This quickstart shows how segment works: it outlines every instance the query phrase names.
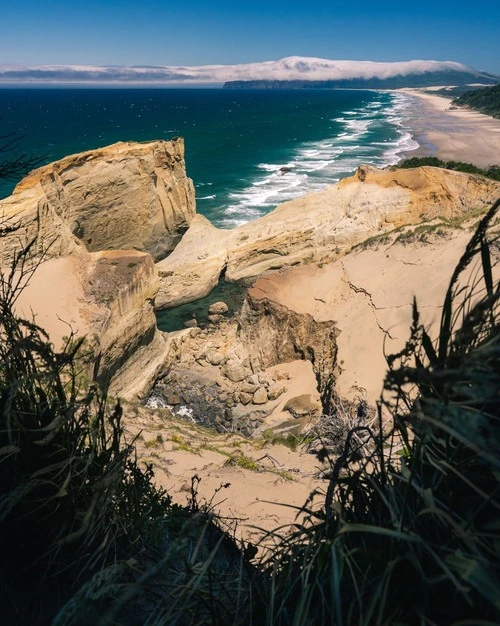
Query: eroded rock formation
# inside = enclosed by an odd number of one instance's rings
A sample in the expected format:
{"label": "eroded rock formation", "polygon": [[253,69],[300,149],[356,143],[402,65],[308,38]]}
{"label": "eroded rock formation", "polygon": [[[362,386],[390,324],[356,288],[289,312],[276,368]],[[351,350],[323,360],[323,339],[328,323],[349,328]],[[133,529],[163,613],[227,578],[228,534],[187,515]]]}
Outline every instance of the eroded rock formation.
{"label": "eroded rock formation", "polygon": [[157,330],[153,304],[159,283],[154,261],[162,258],[174,248],[195,214],[194,188],[185,171],[183,139],[176,139],[169,142],[120,143],[104,148],[70,156],[36,170],[18,184],[12,196],[0,202],[0,212],[3,222],[20,228],[0,240],[1,269],[5,271],[10,265],[14,254],[30,240],[36,241],[30,252],[30,262],[43,261],[19,299],[18,308],[27,317],[34,315],[37,322],[47,330],[56,347],[60,348],[71,334],[86,337],[86,348],[95,356],[94,379],[110,386],[110,392],[131,398],[145,394],[165,363],[171,342]]}
{"label": "eroded rock formation", "polygon": [[215,229],[203,218],[197,217],[173,254],[158,264],[161,285],[157,300],[157,308],[168,308],[200,297],[208,293],[223,272],[227,281],[236,281],[258,276],[267,271],[301,264],[330,262],[352,248],[356,244],[370,237],[384,233],[406,224],[414,224],[439,216],[448,219],[463,217],[468,212],[491,204],[500,194],[500,183],[480,177],[432,167],[423,167],[407,170],[378,170],[369,166],[360,166],[354,176],[347,178],[323,191],[309,194],[283,204],[267,215],[230,231]]}
{"label": "eroded rock formation", "polygon": [[[411,226],[368,241],[343,257],[322,266],[311,264],[271,272],[258,279],[250,289],[238,318],[221,324],[212,324],[197,333],[196,338],[187,342],[178,362],[172,364],[167,385],[178,386],[181,381],[190,380],[181,390],[184,404],[190,405],[190,389],[197,387],[200,401],[215,411],[206,422],[222,431],[240,429],[246,434],[270,428],[298,433],[316,414],[320,397],[327,403],[330,390],[339,398],[355,405],[362,403],[373,407],[380,396],[387,367],[385,355],[400,351],[409,337],[413,300],[416,296],[421,318],[431,337],[437,337],[443,300],[453,271],[470,237],[470,231],[477,220],[477,215],[451,225],[444,220],[434,220],[421,225]],[[285,370],[289,375],[280,377],[284,367],[299,367],[298,363],[308,364],[310,374],[304,369]],[[307,389],[300,386],[308,375],[310,381]],[[309,419],[304,421],[300,410],[305,410]]]}
{"label": "eroded rock formation", "polygon": [[[411,170],[380,171],[364,165],[353,176],[325,190],[285,203],[265,217],[230,231],[215,229],[205,217],[194,215],[194,188],[185,173],[182,140],[141,144],[120,144],[67,158],[31,173],[2,204],[3,215],[24,227],[24,240],[36,237],[35,257],[46,256],[19,302],[20,309],[35,316],[59,347],[71,332],[85,336],[94,356],[94,379],[110,385],[111,392],[128,398],[143,397],[159,374],[166,374],[171,402],[193,406],[220,430],[237,428],[246,433],[283,423],[286,429],[299,429],[320,411],[320,398],[334,382],[338,393],[352,400],[376,401],[385,369],[384,349],[398,349],[406,337],[413,295],[424,292],[424,306],[429,313],[437,312],[449,275],[469,234],[460,223],[500,194],[500,183],[475,176],[428,167]],[[227,320],[224,312],[211,312],[210,325],[167,334],[157,331],[154,306],[169,308],[207,295],[223,275],[228,281],[261,278],[251,287],[239,317]],[[0,241],[3,268],[19,245],[18,233]],[[375,247],[355,246],[370,238]],[[404,226],[423,222],[419,231]],[[429,241],[421,239],[427,228]]]}
{"label": "eroded rock formation", "polygon": [[[159,141],[144,143],[121,142],[104,148],[72,155],[35,170],[17,185],[12,196],[0,201],[0,216],[12,224],[21,223],[24,227],[26,240],[37,237],[37,253],[51,257],[68,256],[82,249],[91,252],[113,249],[134,249],[149,252],[155,260],[160,260],[173,250],[195,215],[194,187],[192,181],[186,176],[183,139],[175,139],[169,142]],[[5,263],[19,244],[14,236],[0,241],[0,252]]]}

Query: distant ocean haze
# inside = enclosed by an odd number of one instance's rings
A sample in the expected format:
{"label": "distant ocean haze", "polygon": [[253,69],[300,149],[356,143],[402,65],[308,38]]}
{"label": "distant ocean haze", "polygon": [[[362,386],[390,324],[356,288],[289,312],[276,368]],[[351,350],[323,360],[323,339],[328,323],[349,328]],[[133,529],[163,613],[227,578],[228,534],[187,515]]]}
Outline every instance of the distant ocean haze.
{"label": "distant ocean haze", "polygon": [[[397,163],[404,152],[418,147],[410,132],[413,101],[404,95],[388,92],[348,90],[278,90],[166,89],[0,89],[0,136],[15,131],[23,135],[22,150],[28,154],[39,155],[49,162],[70,154],[100,147],[119,141],[145,141],[183,136],[185,140],[187,173],[194,180],[197,197],[197,211],[208,217],[217,227],[230,228],[265,214],[282,202],[325,187],[352,173],[361,162],[381,167]],[[0,198],[8,195],[14,186],[1,181]]]}

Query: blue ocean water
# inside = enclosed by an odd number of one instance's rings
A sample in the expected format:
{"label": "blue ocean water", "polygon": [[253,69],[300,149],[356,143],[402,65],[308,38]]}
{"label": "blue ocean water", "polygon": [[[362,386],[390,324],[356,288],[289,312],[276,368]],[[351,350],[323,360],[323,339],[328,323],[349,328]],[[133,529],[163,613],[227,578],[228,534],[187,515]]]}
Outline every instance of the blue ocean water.
{"label": "blue ocean water", "polygon": [[[219,227],[230,228],[265,214],[282,202],[326,186],[353,172],[359,163],[368,163],[381,167],[397,163],[403,153],[419,146],[411,137],[408,115],[413,102],[403,95],[389,92],[342,90],[240,90],[204,89],[0,89],[0,136],[15,131],[23,135],[22,150],[28,154],[41,155],[46,163],[66,155],[111,144],[117,141],[167,139],[177,136],[185,137],[187,172],[196,184],[197,210]],[[13,186],[0,181],[0,198],[12,192]]]}

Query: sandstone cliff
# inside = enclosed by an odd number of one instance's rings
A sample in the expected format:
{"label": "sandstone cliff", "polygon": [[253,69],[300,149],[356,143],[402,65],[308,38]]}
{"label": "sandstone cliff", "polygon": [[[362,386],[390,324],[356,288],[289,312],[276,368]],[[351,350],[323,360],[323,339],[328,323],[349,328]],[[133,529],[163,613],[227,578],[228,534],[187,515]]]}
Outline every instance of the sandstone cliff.
{"label": "sandstone cliff", "polygon": [[46,329],[58,349],[71,334],[86,337],[86,348],[94,354],[94,379],[110,386],[110,391],[131,398],[145,393],[164,364],[170,342],[157,330],[153,302],[159,285],[154,260],[161,259],[173,249],[195,215],[194,186],[185,171],[183,141],[176,138],[170,142],[120,143],[104,148],[70,156],[36,170],[18,184],[12,196],[0,202],[0,214],[3,221],[21,228],[0,240],[0,268],[5,271],[19,247],[34,238],[31,258],[35,263],[43,259],[19,299],[18,310],[29,318],[34,315],[37,323]]}
{"label": "sandstone cliff", "polygon": [[392,230],[405,224],[414,224],[439,216],[447,219],[464,217],[470,211],[489,205],[500,195],[500,183],[480,177],[432,167],[388,171],[360,165],[356,174],[320,192],[310,194],[283,204],[266,216],[230,231],[215,230],[204,218],[197,217],[172,255],[157,264],[162,284],[155,304],[160,308],[168,308],[200,297],[208,293],[224,271],[226,281],[235,281],[258,276],[267,271],[300,264],[328,262],[338,257],[366,238]]}
{"label": "sandstone cliff", "polygon": [[[500,195],[500,183],[475,176],[428,167],[411,170],[380,171],[364,165],[353,176],[327,189],[284,204],[263,218],[230,231],[215,229],[205,217],[194,215],[193,183],[185,176],[182,141],[122,144],[67,158],[31,173],[1,205],[6,217],[25,226],[28,237],[37,233],[37,254],[48,249],[49,260],[40,266],[18,305],[33,313],[59,346],[70,333],[85,334],[95,355],[94,378],[110,385],[113,392],[131,398],[145,393],[158,373],[170,371],[169,383],[191,403],[210,406],[211,423],[226,428],[243,424],[246,433],[264,424],[318,414],[320,395],[333,380],[344,396],[353,396],[355,389],[364,389],[364,397],[373,403],[385,369],[382,347],[387,340],[402,340],[395,329],[408,327],[408,307],[422,277],[437,276],[429,287],[430,309],[439,305],[443,287],[467,235],[461,229],[439,240],[439,249],[426,247],[421,259],[417,245],[408,258],[403,243],[404,225],[426,222],[434,235],[436,215],[442,227],[468,218]],[[210,327],[166,335],[156,329],[154,307],[170,307],[199,298],[211,291],[223,275],[230,281],[263,276],[250,291],[239,319],[215,324]],[[8,262],[19,243],[17,235],[1,240],[2,265]],[[370,250],[353,250],[358,243],[374,237],[386,247],[372,258]],[[182,237],[181,241],[166,258],[162,258]],[[299,389],[298,379],[309,382]]]}
{"label": "sandstone cliff", "polygon": [[[185,171],[183,139],[175,139],[169,142],[159,141],[144,143],[121,142],[104,148],[73,155],[35,170],[18,184],[12,195],[0,202],[0,216],[11,223],[23,224],[26,239],[37,237],[37,252],[51,257],[66,256],[84,250],[91,252],[112,249],[135,249],[149,252],[156,261],[164,258],[175,246],[195,215],[194,186]],[[0,240],[0,254],[6,263],[18,245],[17,237]]]}
{"label": "sandstone cliff", "polygon": [[75,255],[47,260],[38,267],[20,296],[16,306],[18,313],[29,319],[34,316],[36,323],[45,329],[57,350],[61,349],[70,338],[86,337],[81,353],[85,360],[91,360],[87,376],[109,387],[110,393],[130,399],[146,394],[157,376],[162,372],[169,351],[167,337],[157,329],[153,303],[158,285],[158,280],[151,255],[142,252],[117,250],[92,253],[85,252]]}
{"label": "sandstone cliff", "polygon": [[[336,397],[357,405],[362,401],[373,407],[380,396],[387,367],[385,355],[400,351],[409,337],[413,299],[417,298],[422,321],[432,337],[437,337],[442,304],[452,273],[471,235],[471,230],[479,218],[476,214],[451,223],[445,218],[406,227],[367,241],[339,259],[321,266],[311,264],[282,269],[260,277],[248,291],[243,307],[236,318],[216,322],[197,332],[183,331],[184,344],[170,365],[168,377],[158,392],[167,391],[173,403],[195,407],[195,417],[223,432],[237,430],[246,434],[259,433],[269,428],[300,433],[317,415],[320,396],[325,403],[331,390]],[[494,273],[499,274],[499,250],[493,247]]]}

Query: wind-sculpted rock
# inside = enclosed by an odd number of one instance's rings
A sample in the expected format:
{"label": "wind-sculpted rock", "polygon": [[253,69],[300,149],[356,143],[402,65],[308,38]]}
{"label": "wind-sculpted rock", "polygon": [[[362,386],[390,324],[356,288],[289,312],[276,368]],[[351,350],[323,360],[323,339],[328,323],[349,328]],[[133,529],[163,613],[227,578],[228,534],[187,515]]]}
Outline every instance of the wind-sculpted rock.
{"label": "wind-sculpted rock", "polygon": [[[111,249],[133,249],[149,252],[155,260],[160,260],[173,250],[195,215],[194,183],[185,175],[184,146],[182,138],[167,142],[159,141],[144,143],[122,142],[103,148],[69,156],[35,170],[17,185],[12,196],[0,201],[0,215],[11,223],[23,225],[26,240],[36,237],[37,254],[51,257],[64,256],[83,250],[93,252]],[[0,253],[6,263],[18,246],[18,237],[6,237],[0,243]]]}
{"label": "wind-sculpted rock", "polygon": [[485,207],[500,195],[500,182],[473,175],[431,167],[395,170],[378,170],[369,166],[360,166],[354,175],[320,192],[311,193],[283,204],[267,215],[230,231],[216,229],[204,218],[197,216],[172,255],[158,265],[161,282],[157,303],[158,308],[166,308],[194,300],[208,294],[223,274],[228,282],[253,279],[268,271],[301,264],[324,263],[334,260],[368,237],[380,235],[407,224],[414,224],[439,216],[448,220],[463,217],[469,212]]}
{"label": "wind-sculpted rock", "polygon": [[177,139],[170,142],[120,143],[104,148],[70,156],[36,170],[20,182],[11,196],[0,201],[0,217],[15,231],[0,238],[0,270],[8,268],[18,251],[32,241],[27,267],[41,262],[18,301],[18,308],[44,328],[58,349],[65,344],[67,335],[86,336],[87,350],[94,354],[93,379],[110,386],[110,391],[131,398],[146,393],[155,377],[165,365],[176,341],[168,340],[157,330],[153,304],[159,285],[154,259],[160,259],[173,249],[195,214],[194,188],[185,171],[183,140]]}
{"label": "wind-sculpted rock", "polygon": [[228,310],[228,305],[224,302],[220,301],[215,303],[210,306],[208,311],[210,315],[219,315],[227,313],[229,309]]}

